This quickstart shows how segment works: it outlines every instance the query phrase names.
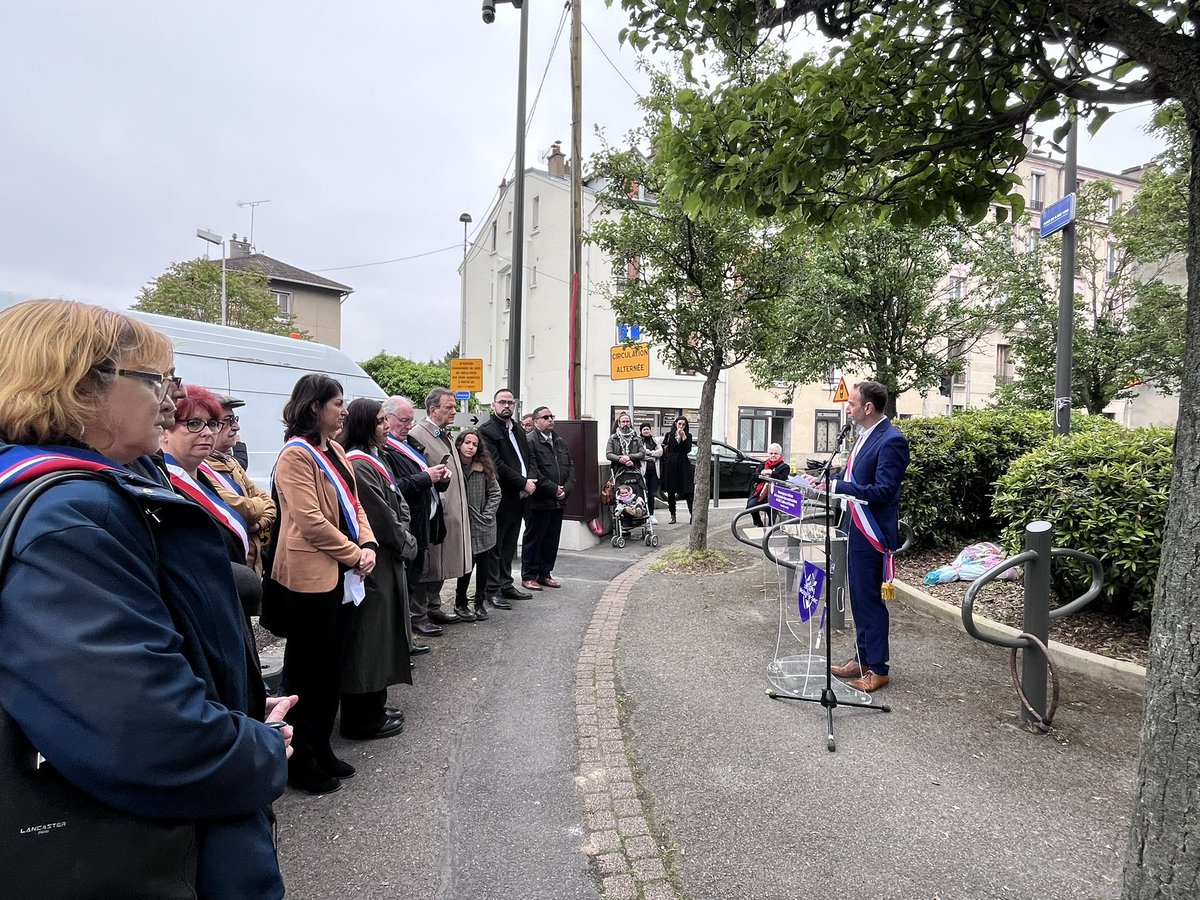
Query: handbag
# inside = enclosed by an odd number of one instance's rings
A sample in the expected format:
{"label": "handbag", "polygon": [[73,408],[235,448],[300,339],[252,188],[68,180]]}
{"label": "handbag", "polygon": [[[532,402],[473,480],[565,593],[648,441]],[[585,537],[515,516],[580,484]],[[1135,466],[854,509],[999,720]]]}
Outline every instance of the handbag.
{"label": "handbag", "polygon": [[610,476],[602,488],[600,494],[601,502],[606,505],[611,505],[615,498],[615,477],[610,475]]}
{"label": "handbag", "polygon": [[[4,880],[3,895],[10,900],[87,900],[93,898],[196,898],[197,857],[195,823],[144,818],[115,809],[87,795],[62,777],[32,746],[10,715],[0,708],[0,879]],[[65,481],[83,478],[106,479],[86,470],[66,470],[43,475],[24,486],[0,517],[0,585],[6,575],[18,527],[29,509],[44,490]]]}

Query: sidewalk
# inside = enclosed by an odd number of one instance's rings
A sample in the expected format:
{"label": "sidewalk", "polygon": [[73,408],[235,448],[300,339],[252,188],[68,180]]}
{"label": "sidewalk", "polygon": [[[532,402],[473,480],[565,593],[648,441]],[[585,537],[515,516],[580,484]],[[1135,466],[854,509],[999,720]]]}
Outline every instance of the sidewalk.
{"label": "sidewalk", "polygon": [[[1063,673],[1061,701],[1053,735],[1033,735],[1019,729],[1006,652],[984,644],[899,602],[893,606],[891,685],[875,695],[894,711],[836,709],[837,753],[825,750],[826,712],[818,704],[772,701],[763,695],[778,628],[778,588],[774,566],[748,552],[741,571],[701,579],[646,573],[632,589],[617,637],[617,683],[635,781],[687,900],[742,898],[1098,898],[1117,897],[1133,794],[1141,711],[1138,694],[1104,686],[1074,673]],[[724,529],[713,529],[710,546],[741,550]],[[853,655],[850,639],[835,635],[835,659]]]}

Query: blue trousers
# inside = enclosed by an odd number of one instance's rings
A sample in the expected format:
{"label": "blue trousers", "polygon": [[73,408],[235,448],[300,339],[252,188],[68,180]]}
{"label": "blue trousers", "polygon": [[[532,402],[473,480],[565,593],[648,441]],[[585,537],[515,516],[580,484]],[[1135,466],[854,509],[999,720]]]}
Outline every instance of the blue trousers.
{"label": "blue trousers", "polygon": [[888,674],[889,649],[888,645],[889,611],[881,596],[884,556],[873,548],[859,530],[851,525],[848,552],[848,567],[851,610],[855,622],[858,653],[861,665],[880,675]]}

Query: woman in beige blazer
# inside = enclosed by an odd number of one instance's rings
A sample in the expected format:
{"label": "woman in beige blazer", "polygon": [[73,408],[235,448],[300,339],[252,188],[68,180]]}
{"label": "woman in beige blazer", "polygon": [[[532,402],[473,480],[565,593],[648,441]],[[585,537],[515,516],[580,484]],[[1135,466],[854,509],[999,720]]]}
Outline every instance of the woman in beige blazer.
{"label": "woman in beige blazer", "polygon": [[324,374],[311,373],[299,379],[283,412],[286,442],[275,466],[274,485],[279,503],[279,537],[272,565],[270,589],[286,594],[284,603],[291,611],[282,678],[287,693],[301,697],[287,719],[295,728],[293,759],[289,760],[289,784],[310,793],[329,793],[341,787],[341,779],[353,776],[355,768],[335,756],[329,743],[339,703],[341,678],[362,595],[359,591],[356,602],[345,602],[375,566],[375,539],[358,499],[353,471],[341,446],[333,438],[341,429],[346,413],[340,383]]}

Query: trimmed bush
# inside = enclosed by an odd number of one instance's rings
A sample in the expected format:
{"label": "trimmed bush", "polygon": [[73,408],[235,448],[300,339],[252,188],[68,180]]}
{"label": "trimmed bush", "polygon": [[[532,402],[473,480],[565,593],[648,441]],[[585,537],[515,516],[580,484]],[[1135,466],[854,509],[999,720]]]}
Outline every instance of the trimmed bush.
{"label": "trimmed bush", "polygon": [[[1011,462],[1051,438],[1052,428],[1049,412],[994,408],[967,411],[949,418],[906,419],[896,423],[910,441],[911,461],[902,491],[901,516],[912,526],[918,547],[957,547],[987,539],[997,539],[1002,525],[993,518],[992,500],[996,482],[1006,472]],[[1120,426],[1103,417],[1076,415],[1071,428],[1081,433],[1121,431]]]}
{"label": "trimmed bush", "polygon": [[[1025,524],[1042,518],[1055,527],[1055,545],[1091,553],[1103,562],[1105,575],[1104,597],[1117,614],[1150,613],[1161,551],[1172,471],[1174,430],[1165,428],[1119,429],[1055,438],[1014,461],[997,485],[992,508],[996,520],[1003,524],[1002,541],[1009,554],[1019,551]],[[1052,572],[1059,601],[1068,602],[1086,589],[1090,576],[1085,567],[1059,559]]]}

